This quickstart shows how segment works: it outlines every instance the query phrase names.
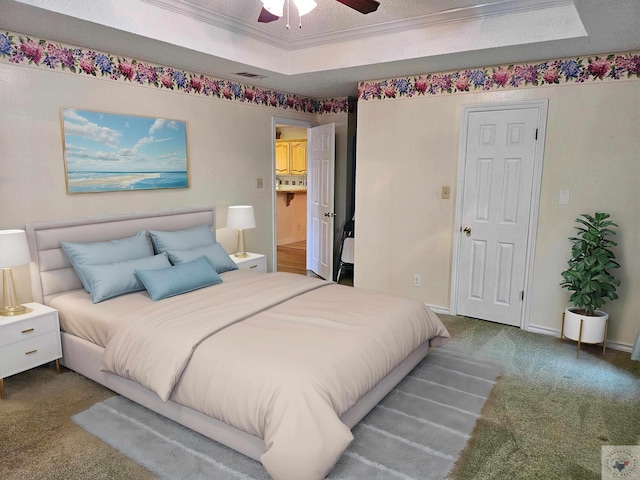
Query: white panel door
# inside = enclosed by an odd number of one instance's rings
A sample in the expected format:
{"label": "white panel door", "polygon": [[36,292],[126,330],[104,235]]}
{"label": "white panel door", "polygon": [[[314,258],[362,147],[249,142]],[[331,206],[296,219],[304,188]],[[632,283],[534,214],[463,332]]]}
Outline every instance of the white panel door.
{"label": "white panel door", "polygon": [[531,208],[538,121],[538,108],[521,109],[470,112],[468,117],[464,179],[460,247],[458,263],[458,291],[457,314],[512,325],[520,325],[527,255],[527,242]]}
{"label": "white panel door", "polygon": [[307,268],[323,278],[331,280],[333,276],[334,204],[335,150],[335,123],[324,125],[307,129],[308,178],[307,183]]}

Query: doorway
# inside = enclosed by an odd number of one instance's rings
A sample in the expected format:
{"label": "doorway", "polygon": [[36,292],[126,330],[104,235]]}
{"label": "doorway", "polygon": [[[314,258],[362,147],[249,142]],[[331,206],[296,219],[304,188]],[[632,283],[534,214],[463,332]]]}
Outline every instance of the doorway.
{"label": "doorway", "polygon": [[302,122],[281,118],[273,118],[275,187],[274,222],[274,271],[279,271],[306,275],[307,207],[307,183],[306,158],[307,128],[316,125],[308,122]]}
{"label": "doorway", "polygon": [[527,328],[530,305],[530,287],[532,280],[544,146],[547,100],[521,103],[466,107],[463,111],[461,132],[456,224],[459,228],[455,236],[451,313]]}

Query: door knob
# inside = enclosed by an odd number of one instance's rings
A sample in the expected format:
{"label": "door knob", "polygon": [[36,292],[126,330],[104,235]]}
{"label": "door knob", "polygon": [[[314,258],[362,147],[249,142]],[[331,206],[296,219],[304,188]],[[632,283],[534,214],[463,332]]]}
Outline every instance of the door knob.
{"label": "door knob", "polygon": [[464,227],[463,231],[466,235],[470,235],[472,231],[471,227],[467,226],[465,227]]}
{"label": "door knob", "polygon": [[330,213],[328,212],[323,214],[325,215],[323,216],[328,217],[334,217],[337,215],[334,213]]}

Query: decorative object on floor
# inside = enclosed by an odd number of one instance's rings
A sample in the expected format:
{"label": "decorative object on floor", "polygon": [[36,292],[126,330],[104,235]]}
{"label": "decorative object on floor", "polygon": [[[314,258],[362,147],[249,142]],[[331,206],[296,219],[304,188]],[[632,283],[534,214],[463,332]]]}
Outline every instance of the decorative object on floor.
{"label": "decorative object on floor", "polygon": [[339,266],[336,279],[336,282],[340,283],[340,279],[344,270],[349,270],[353,275],[355,256],[355,238],[354,219],[352,216],[352,219],[346,222],[343,228],[343,233],[340,247],[339,258]]}
{"label": "decorative object on floor", "polygon": [[31,259],[25,230],[4,230],[0,232],[0,267],[2,268],[3,308],[0,309],[0,315],[5,316],[9,316],[20,315],[31,311],[31,309],[19,304],[15,287],[12,268],[29,264]]}
{"label": "decorative object on floor", "polygon": [[[472,356],[447,348],[434,350],[353,429],[355,439],[329,475],[328,479],[349,478],[386,479],[390,478],[419,479],[445,479],[467,441],[502,368],[495,362]],[[73,420],[85,429],[162,478],[171,479],[226,479],[266,480],[270,478],[261,464],[177,424],[117,395],[74,416]]]}
{"label": "decorative object on floor", "polygon": [[231,206],[228,209],[227,224],[227,228],[236,229],[238,230],[238,244],[236,257],[245,257],[247,256],[245,244],[244,231],[246,229],[251,229],[256,227],[254,211],[253,206],[243,205]]}
{"label": "decorative object on floor", "polygon": [[89,193],[176,188],[185,188],[189,186],[186,139],[186,122],[168,119],[115,114],[63,108],[61,112],[63,123],[63,140],[67,189],[68,193]]}
{"label": "decorative object on floor", "polygon": [[616,288],[620,283],[610,271],[621,267],[615,260],[615,254],[609,249],[618,244],[608,238],[616,233],[610,228],[619,226],[609,219],[610,215],[606,213],[596,212],[594,216],[582,213],[575,221],[582,225],[577,226],[578,235],[569,239],[572,243],[571,257],[568,262],[569,268],[561,273],[563,280],[560,285],[571,292],[570,299],[574,306],[566,309],[562,320],[561,339],[565,337],[578,342],[577,356],[579,352],[581,343],[603,343],[603,355],[606,349],[606,339],[609,315],[598,309],[605,303],[606,299],[613,300],[617,299]]}

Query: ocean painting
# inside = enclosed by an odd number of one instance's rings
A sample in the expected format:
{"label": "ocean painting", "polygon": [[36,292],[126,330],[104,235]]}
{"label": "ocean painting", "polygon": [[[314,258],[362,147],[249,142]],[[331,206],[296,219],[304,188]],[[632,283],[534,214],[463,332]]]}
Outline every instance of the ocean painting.
{"label": "ocean painting", "polygon": [[175,188],[188,188],[189,184],[186,137],[186,122],[159,118],[115,114],[67,108],[62,108],[65,167],[68,193],[88,193]]}

